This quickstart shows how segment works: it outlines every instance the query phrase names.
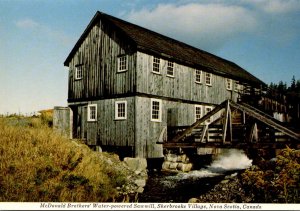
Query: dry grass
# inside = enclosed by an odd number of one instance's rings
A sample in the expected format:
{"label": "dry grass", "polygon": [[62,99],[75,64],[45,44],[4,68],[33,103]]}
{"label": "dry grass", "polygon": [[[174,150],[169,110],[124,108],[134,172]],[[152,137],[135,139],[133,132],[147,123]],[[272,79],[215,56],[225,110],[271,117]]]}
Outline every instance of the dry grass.
{"label": "dry grass", "polygon": [[[71,141],[56,134],[47,125],[43,124],[41,118],[33,118],[22,121],[22,124],[15,123],[10,119],[0,118],[0,201],[15,201],[22,202],[45,201],[91,201],[95,202],[112,201],[116,195],[116,187],[121,185],[125,182],[126,174],[115,166],[121,165],[117,157],[106,153],[100,153],[92,151],[85,145],[78,142]],[[108,165],[108,160],[114,163],[114,165]]]}

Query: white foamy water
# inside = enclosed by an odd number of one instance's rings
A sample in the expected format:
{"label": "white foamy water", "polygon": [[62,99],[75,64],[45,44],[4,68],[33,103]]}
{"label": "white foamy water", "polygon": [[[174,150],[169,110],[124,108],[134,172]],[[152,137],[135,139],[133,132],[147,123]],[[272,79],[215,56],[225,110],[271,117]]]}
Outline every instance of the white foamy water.
{"label": "white foamy water", "polygon": [[166,176],[164,181],[161,182],[165,186],[171,187],[175,185],[176,185],[176,181],[189,180],[200,179],[198,178],[213,177],[218,176],[223,174],[227,171],[238,170],[240,170],[248,168],[252,165],[252,160],[250,160],[242,150],[232,149],[226,149],[228,150],[223,150],[223,153],[219,154],[216,158],[212,163],[212,164],[203,169],[190,171],[191,172],[179,172],[175,175],[170,176]]}
{"label": "white foamy water", "polygon": [[224,153],[219,155],[208,168],[209,169],[223,169],[224,171],[229,170],[239,170],[249,168],[252,164],[252,160],[249,159],[242,150],[233,149],[229,149]]}

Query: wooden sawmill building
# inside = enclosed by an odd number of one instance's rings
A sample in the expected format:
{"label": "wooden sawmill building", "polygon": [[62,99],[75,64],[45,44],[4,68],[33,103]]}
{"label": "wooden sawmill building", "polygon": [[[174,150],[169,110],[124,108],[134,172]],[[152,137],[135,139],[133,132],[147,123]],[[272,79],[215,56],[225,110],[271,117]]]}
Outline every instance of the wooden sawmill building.
{"label": "wooden sawmill building", "polygon": [[136,25],[100,12],[97,12],[65,60],[64,65],[69,67],[68,98],[68,104],[72,114],[71,129],[72,137],[84,139],[89,146],[106,150],[115,149],[128,156],[152,158],[162,157],[162,145],[156,144],[160,139],[164,138],[169,126],[178,126],[191,125],[217,105],[227,99],[238,101],[240,95],[248,90],[260,90],[265,84],[260,80],[234,63],[176,40]]}

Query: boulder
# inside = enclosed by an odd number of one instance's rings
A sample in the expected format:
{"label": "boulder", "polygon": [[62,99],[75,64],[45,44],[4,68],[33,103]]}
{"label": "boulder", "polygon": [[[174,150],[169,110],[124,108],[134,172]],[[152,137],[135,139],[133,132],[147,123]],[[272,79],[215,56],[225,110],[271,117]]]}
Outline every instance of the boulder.
{"label": "boulder", "polygon": [[174,162],[173,164],[173,162],[171,163],[170,164],[169,168],[172,169],[176,169],[178,164],[179,163]]}
{"label": "boulder", "polygon": [[162,165],[162,169],[165,170],[169,169],[170,165],[171,162],[168,161],[164,161]]}
{"label": "boulder", "polygon": [[147,160],[144,158],[134,158],[126,157],[125,156],[124,161],[127,165],[129,168],[130,169],[135,172],[136,171],[143,172],[141,171],[146,171],[147,167]]}
{"label": "boulder", "polygon": [[146,183],[146,180],[144,179],[137,179],[133,182],[139,187],[145,187]]}
{"label": "boulder", "polygon": [[189,199],[188,203],[199,203],[200,201],[200,200],[196,198],[192,198],[190,199]]}
{"label": "boulder", "polygon": [[170,162],[176,162],[177,160],[177,155],[173,154],[167,154],[166,156],[166,160]]}
{"label": "boulder", "polygon": [[187,172],[191,171],[192,167],[192,163],[190,163],[184,164],[186,163],[182,164],[182,170],[183,172]]}

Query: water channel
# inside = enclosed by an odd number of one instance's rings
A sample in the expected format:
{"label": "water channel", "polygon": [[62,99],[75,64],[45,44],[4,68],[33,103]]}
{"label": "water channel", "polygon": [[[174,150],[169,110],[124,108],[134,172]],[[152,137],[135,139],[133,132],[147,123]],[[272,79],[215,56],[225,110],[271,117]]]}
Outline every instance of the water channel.
{"label": "water channel", "polygon": [[194,197],[198,197],[202,194],[204,194],[213,188],[217,184],[223,180],[225,176],[233,173],[238,172],[251,166],[252,164],[252,160],[249,160],[247,156],[242,151],[238,150],[228,150],[215,158],[210,165],[205,166],[200,169],[191,171],[186,173],[182,172],[169,172],[165,171],[149,173],[147,183],[143,194],[139,198],[139,202],[179,202],[186,203],[189,199]]}

